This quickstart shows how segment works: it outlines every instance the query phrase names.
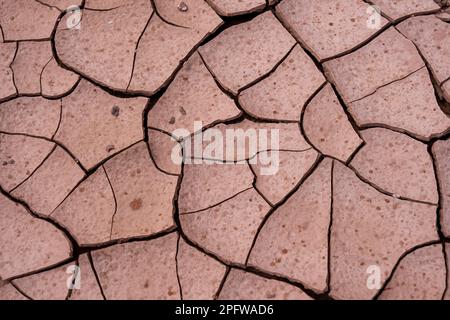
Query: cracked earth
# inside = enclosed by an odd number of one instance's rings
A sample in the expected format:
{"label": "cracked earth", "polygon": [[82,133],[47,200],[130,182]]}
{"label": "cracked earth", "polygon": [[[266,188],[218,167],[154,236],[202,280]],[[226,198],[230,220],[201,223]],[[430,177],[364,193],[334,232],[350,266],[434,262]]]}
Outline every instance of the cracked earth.
{"label": "cracked earth", "polygon": [[[434,299],[449,299],[450,215],[450,1],[423,0],[183,0],[0,0],[0,299]],[[246,150],[244,159],[221,157],[207,161],[174,163],[171,151],[183,152],[199,132],[253,129],[279,129],[279,149]],[[260,164],[249,161],[257,155],[275,153],[279,158],[279,170],[273,175],[261,175]],[[381,11],[378,28],[367,27],[369,5],[376,5]],[[183,135],[173,134],[178,127],[187,129]],[[198,120],[204,125],[197,131],[192,124]],[[374,274],[378,285],[369,285]]]}

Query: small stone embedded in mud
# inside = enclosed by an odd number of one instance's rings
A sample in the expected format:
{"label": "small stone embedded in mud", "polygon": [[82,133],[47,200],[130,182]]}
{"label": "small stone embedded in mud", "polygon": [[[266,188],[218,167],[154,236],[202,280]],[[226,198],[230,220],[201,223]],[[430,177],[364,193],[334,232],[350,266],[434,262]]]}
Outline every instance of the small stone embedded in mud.
{"label": "small stone embedded in mud", "polygon": [[187,114],[186,110],[182,107],[181,106],[179,110],[180,112],[183,116],[187,115]]}
{"label": "small stone embedded in mud", "polygon": [[179,3],[178,8],[179,11],[184,12],[188,11],[188,7],[186,3],[182,1],[182,2]]}
{"label": "small stone embedded in mud", "polygon": [[9,164],[15,164],[15,160],[11,159],[10,161],[9,159]]}
{"label": "small stone embedded in mud", "polygon": [[120,113],[120,108],[117,106],[113,106],[113,108],[111,110],[111,114],[116,117],[118,117]]}
{"label": "small stone embedded in mud", "polygon": [[106,151],[109,152],[113,151],[115,148],[115,146],[113,145],[109,145],[106,147]]}
{"label": "small stone embedded in mud", "polygon": [[174,124],[175,122],[175,117],[171,117],[170,121],[169,119],[169,124]]}

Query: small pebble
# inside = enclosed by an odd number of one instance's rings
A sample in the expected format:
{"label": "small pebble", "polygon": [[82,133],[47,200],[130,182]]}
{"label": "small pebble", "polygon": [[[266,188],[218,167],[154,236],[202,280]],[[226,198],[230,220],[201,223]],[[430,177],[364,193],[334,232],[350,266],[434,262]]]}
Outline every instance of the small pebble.
{"label": "small pebble", "polygon": [[111,114],[116,117],[118,117],[120,113],[120,108],[117,106],[113,106],[113,108],[111,110]]}
{"label": "small pebble", "polygon": [[182,1],[182,2],[179,3],[178,8],[179,11],[184,12],[188,11],[188,7],[186,3]]}
{"label": "small pebble", "polygon": [[115,149],[114,145],[109,145],[106,147],[106,151],[109,152],[113,151]]}

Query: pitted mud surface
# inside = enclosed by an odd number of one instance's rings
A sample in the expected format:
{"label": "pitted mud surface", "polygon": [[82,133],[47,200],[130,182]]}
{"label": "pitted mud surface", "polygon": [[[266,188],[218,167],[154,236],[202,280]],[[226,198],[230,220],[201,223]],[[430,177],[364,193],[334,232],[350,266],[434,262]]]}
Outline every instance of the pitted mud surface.
{"label": "pitted mud surface", "polygon": [[[448,1],[418,0],[345,0],[14,0],[0,0],[0,299],[449,299],[447,287],[450,246],[450,10]],[[243,145],[227,138],[230,131],[247,133]],[[250,144],[256,133],[258,144]]]}

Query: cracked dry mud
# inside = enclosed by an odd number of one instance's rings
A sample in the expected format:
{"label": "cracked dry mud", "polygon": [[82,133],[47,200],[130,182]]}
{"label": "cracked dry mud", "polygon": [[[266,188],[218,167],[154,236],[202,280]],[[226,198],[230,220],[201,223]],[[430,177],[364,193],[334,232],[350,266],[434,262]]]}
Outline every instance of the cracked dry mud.
{"label": "cracked dry mud", "polygon": [[[315,0],[0,0],[0,299],[401,299],[449,299],[450,225],[450,13],[446,1],[420,0]],[[259,145],[253,150],[248,144],[210,158],[191,150],[200,135],[211,137],[211,133],[231,130],[279,130],[279,146]],[[270,175],[262,174],[263,164],[251,160],[272,155],[279,159],[277,171]],[[369,3],[381,9],[378,29],[367,27]],[[173,154],[184,157],[182,164],[173,160]],[[199,142],[204,149],[212,141]],[[67,8],[79,5],[79,11]]]}

